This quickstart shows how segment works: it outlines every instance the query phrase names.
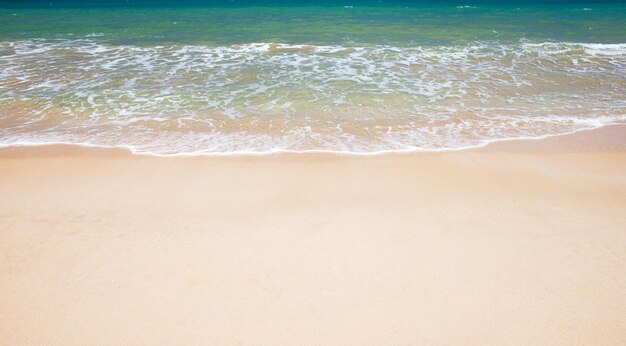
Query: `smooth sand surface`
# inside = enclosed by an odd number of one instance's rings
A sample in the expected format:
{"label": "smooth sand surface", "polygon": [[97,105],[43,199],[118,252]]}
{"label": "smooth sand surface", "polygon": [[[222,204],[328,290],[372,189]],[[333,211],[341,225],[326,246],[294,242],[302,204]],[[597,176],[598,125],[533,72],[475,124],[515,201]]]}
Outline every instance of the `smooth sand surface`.
{"label": "smooth sand surface", "polygon": [[123,151],[49,147],[0,150],[0,345],[33,344],[341,344],[535,344],[626,345],[626,126],[614,126],[543,141],[499,143],[481,150],[441,153],[355,157],[328,155],[284,155],[220,158],[153,158],[132,156]]}

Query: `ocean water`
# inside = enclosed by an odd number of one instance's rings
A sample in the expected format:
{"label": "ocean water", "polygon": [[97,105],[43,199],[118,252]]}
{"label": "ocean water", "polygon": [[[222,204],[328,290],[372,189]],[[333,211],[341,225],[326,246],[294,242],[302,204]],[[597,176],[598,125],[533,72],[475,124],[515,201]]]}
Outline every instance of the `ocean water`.
{"label": "ocean water", "polygon": [[554,135],[626,121],[626,2],[452,1],[168,1],[93,1],[0,1],[0,146],[57,143],[126,147],[139,154],[178,155],[324,151],[365,154],[392,151],[449,150],[477,146],[496,140]]}

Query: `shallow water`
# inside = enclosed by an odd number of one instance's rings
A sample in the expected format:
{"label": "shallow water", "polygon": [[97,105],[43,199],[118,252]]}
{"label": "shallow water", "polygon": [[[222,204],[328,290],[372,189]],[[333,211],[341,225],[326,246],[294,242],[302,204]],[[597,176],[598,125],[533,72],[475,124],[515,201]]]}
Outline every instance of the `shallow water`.
{"label": "shallow water", "polygon": [[19,7],[0,2],[0,117],[0,145],[35,143],[72,143],[130,147],[134,152],[166,155],[290,151],[329,151],[367,153],[384,151],[443,150],[474,146],[500,139],[545,136],[626,121],[626,6],[620,3],[520,4],[391,3],[348,2],[342,3],[223,3],[189,2],[176,4],[95,2],[79,6],[66,2],[49,4],[35,1]]}

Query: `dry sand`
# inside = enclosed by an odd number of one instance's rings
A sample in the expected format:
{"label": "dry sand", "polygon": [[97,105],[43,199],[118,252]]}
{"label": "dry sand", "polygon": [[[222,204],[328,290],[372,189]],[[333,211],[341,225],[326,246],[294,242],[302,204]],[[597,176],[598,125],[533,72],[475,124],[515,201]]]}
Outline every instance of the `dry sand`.
{"label": "dry sand", "polygon": [[615,126],[542,141],[504,142],[474,151],[365,157],[322,155],[284,155],[220,158],[154,158],[133,156],[123,151],[49,147],[0,150],[0,344],[374,344],[626,344],[626,126]]}

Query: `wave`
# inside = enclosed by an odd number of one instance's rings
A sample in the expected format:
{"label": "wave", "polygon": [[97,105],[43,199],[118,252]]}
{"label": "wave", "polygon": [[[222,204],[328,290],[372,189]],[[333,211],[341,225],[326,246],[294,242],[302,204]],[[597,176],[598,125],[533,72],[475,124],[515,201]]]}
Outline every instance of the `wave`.
{"label": "wave", "polygon": [[450,152],[463,151],[482,148],[494,143],[508,141],[538,140],[569,135],[581,132],[599,129],[606,126],[626,124],[626,122],[615,122],[595,126],[575,129],[565,132],[553,133],[540,135],[505,138],[500,138],[484,139],[474,144],[461,147],[447,147],[427,149],[418,147],[410,147],[399,149],[389,149],[381,148],[377,150],[369,151],[356,151],[329,149],[310,149],[298,150],[279,148],[273,148],[261,151],[257,149],[247,150],[225,151],[197,150],[199,151],[182,151],[165,153],[161,151],[148,151],[143,148],[125,144],[109,145],[86,142],[56,142],[44,141],[40,142],[24,141],[5,143],[0,142],[0,148],[31,147],[38,147],[63,145],[102,149],[123,149],[135,155],[158,157],[215,157],[238,156],[262,156],[278,154],[327,154],[353,156],[378,156],[388,154],[403,154],[433,152]]}
{"label": "wave", "polygon": [[229,46],[183,45],[157,46],[112,45],[101,39],[90,37],[76,40],[28,40],[0,42],[0,145],[16,145],[22,143],[70,143],[131,148],[133,152],[160,155],[178,155],[289,152],[312,152],[375,153],[392,151],[447,150],[476,146],[495,140],[552,135],[626,121],[626,43],[613,44],[523,41],[513,44],[478,42],[466,45],[402,47],[378,45],[319,45],[276,43],[251,43]]}

